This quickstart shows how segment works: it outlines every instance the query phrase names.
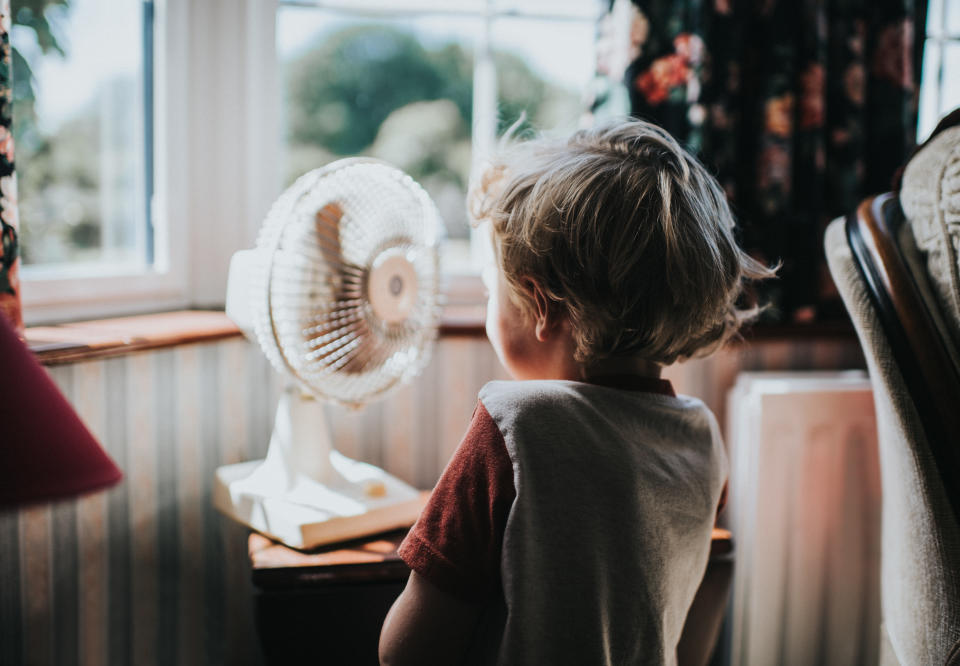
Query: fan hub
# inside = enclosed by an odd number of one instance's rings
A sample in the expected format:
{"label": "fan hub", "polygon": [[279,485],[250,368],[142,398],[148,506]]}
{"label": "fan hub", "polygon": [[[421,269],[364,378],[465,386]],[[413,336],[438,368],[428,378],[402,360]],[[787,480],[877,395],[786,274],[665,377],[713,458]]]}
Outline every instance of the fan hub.
{"label": "fan hub", "polygon": [[416,268],[403,250],[395,248],[381,253],[373,262],[368,277],[368,295],[372,310],[379,319],[389,324],[399,324],[407,318],[417,303],[418,281]]}

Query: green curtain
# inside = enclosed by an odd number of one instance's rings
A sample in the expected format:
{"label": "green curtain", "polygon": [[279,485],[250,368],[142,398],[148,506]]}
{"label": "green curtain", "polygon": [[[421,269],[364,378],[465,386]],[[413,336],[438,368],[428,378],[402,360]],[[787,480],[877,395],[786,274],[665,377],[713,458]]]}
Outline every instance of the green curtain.
{"label": "green curtain", "polygon": [[742,227],[742,242],[754,255],[769,262],[783,260],[781,278],[765,286],[767,298],[773,305],[768,318],[781,321],[827,320],[844,316],[822,258],[822,233],[829,220],[852,210],[863,197],[889,190],[892,176],[914,147],[920,70],[927,0],[634,0],[630,16],[629,61],[623,78],[629,93],[631,114],[660,124],[695,151],[716,175],[730,197]]}

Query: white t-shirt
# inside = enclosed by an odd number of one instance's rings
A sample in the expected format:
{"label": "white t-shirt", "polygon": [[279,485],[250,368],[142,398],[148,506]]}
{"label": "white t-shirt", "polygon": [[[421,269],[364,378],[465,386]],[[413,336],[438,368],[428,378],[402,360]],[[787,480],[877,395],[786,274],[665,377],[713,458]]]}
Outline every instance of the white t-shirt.
{"label": "white t-shirt", "polygon": [[[467,663],[526,664],[673,664],[686,615],[705,571],[716,513],[726,475],[726,459],[716,420],[706,406],[695,398],[576,382],[547,380],[491,382],[481,390],[473,423],[424,512],[400,550],[402,558],[428,580],[454,593],[477,592],[476,579],[493,579],[503,594],[490,596]],[[484,574],[484,566],[467,561],[489,541],[490,528],[503,530],[498,577]],[[472,502],[472,497],[509,482],[507,464],[512,466],[514,496],[498,497]]]}

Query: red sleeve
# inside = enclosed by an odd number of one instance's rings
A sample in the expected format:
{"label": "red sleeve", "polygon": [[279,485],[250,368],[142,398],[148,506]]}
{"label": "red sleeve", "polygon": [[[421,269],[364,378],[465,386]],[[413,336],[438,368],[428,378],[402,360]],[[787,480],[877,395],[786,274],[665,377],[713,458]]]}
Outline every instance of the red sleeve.
{"label": "red sleeve", "polygon": [[438,588],[456,597],[470,601],[481,601],[500,590],[500,561],[502,542],[507,517],[515,497],[512,465],[501,433],[482,403],[478,403],[467,432],[443,473],[419,518],[399,548],[399,556],[409,567]]}

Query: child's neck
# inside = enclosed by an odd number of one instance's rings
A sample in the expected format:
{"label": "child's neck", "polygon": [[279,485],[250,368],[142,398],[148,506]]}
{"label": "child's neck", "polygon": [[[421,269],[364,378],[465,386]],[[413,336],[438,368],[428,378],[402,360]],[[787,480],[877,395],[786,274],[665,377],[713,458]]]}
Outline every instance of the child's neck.
{"label": "child's neck", "polygon": [[550,360],[553,362],[541,364],[537,372],[524,376],[516,376],[517,379],[546,379],[578,381],[588,383],[605,383],[604,378],[630,376],[657,379],[661,377],[661,366],[657,363],[634,357],[619,357],[607,358],[585,365],[572,361],[572,355]]}
{"label": "child's neck", "polygon": [[652,378],[660,378],[662,367],[657,363],[637,357],[612,357],[598,360],[582,367],[582,381],[589,383],[598,378],[623,375],[631,375]]}
{"label": "child's neck", "polygon": [[517,379],[538,379],[569,380],[590,383],[604,383],[602,378],[623,375],[658,379],[661,375],[661,365],[657,363],[635,356],[618,356],[599,359],[585,364],[575,360],[576,345],[569,327],[564,321],[548,330],[542,336],[532,337],[522,355],[524,363],[515,365],[511,368],[511,374]]}

